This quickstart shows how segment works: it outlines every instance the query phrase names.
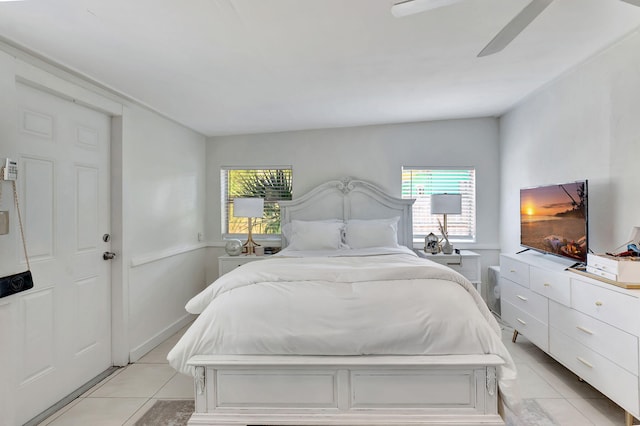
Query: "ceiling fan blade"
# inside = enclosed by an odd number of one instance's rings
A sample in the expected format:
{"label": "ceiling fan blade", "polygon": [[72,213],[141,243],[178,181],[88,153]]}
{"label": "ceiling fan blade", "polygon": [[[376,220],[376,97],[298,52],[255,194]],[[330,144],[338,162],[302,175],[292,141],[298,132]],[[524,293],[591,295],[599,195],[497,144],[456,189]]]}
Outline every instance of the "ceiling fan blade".
{"label": "ceiling fan blade", "polygon": [[[505,26],[483,49],[478,55],[478,58],[496,53],[502,50],[526,28],[553,0],[533,0]],[[628,0],[631,1],[639,1],[637,0]]]}
{"label": "ceiling fan blade", "polygon": [[640,7],[640,0],[621,0],[623,1],[630,4]]}
{"label": "ceiling fan blade", "polygon": [[405,0],[394,4],[391,8],[392,15],[397,18],[406,16],[447,6],[463,1],[464,0]]}

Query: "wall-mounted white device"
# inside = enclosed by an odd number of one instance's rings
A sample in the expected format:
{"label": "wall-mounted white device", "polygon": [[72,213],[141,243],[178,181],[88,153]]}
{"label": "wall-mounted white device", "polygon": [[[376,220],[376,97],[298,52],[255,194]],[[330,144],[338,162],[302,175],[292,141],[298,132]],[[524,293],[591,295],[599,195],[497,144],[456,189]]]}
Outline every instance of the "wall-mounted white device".
{"label": "wall-mounted white device", "polygon": [[13,181],[17,180],[17,176],[18,170],[17,161],[11,159],[7,157],[3,169],[3,179],[7,181]]}

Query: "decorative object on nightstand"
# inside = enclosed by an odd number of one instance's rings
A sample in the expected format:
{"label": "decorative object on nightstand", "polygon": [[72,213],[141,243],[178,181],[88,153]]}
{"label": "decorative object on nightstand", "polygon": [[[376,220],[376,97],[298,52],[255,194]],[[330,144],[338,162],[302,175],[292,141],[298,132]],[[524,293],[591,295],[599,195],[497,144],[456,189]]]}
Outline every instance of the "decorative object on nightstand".
{"label": "decorative object on nightstand", "polygon": [[440,230],[443,236],[443,238],[444,242],[442,242],[441,247],[441,251],[445,254],[452,254],[454,249],[448,238],[447,233],[438,219],[438,221]]}
{"label": "decorative object on nightstand", "polygon": [[237,256],[241,254],[242,253],[243,245],[242,241],[235,239],[233,239],[228,241],[225,245],[225,249],[226,253],[230,256]]}
{"label": "decorative object on nightstand", "polygon": [[437,254],[439,251],[439,239],[435,234],[431,233],[429,233],[425,238],[425,245],[424,250],[426,253]]}
{"label": "decorative object on nightstand", "polygon": [[452,194],[445,193],[441,194],[431,194],[431,214],[443,214],[443,219],[444,225],[440,227],[443,237],[444,242],[442,245],[442,253],[449,254],[453,253],[453,247],[448,238],[447,219],[448,214],[462,214],[461,205],[461,194]]}
{"label": "decorative object on nightstand", "polygon": [[243,246],[247,248],[247,255],[251,255],[254,254],[254,248],[259,245],[252,239],[252,218],[259,218],[263,217],[264,203],[264,198],[234,198],[234,210],[233,215],[236,217],[244,217],[248,218],[248,236],[246,241]]}

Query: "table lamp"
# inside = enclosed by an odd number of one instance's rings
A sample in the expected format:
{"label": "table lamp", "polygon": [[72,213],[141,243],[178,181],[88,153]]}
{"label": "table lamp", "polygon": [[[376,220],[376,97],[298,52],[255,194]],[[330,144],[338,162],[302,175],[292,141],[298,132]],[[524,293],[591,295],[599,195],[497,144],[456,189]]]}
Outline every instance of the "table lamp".
{"label": "table lamp", "polygon": [[264,198],[234,198],[234,209],[233,213],[234,217],[244,217],[248,218],[248,236],[247,240],[242,246],[247,248],[247,255],[253,255],[255,251],[255,247],[260,245],[252,239],[252,218],[263,218],[264,202]]}
{"label": "table lamp", "polygon": [[447,217],[448,214],[461,214],[461,194],[452,194],[445,193],[441,194],[431,194],[431,214],[443,214],[443,220],[444,224],[441,230],[442,230],[443,236],[446,242],[442,249],[443,253],[450,254],[453,252],[453,247],[448,240]]}

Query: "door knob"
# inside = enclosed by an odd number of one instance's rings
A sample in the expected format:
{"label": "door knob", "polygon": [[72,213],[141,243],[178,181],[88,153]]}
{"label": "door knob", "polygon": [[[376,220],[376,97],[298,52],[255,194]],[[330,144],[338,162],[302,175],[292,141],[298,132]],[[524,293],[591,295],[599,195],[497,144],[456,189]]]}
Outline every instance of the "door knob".
{"label": "door knob", "polygon": [[115,258],[116,256],[116,254],[112,252],[108,252],[108,251],[103,253],[103,259],[106,260],[111,260]]}

